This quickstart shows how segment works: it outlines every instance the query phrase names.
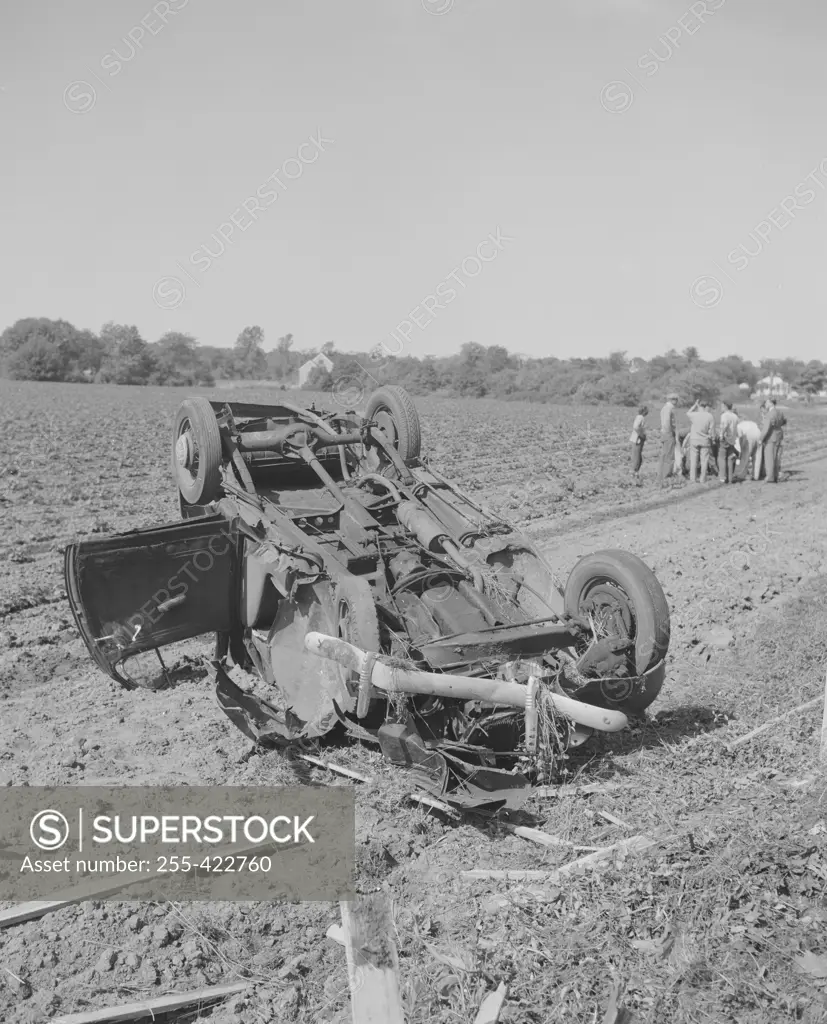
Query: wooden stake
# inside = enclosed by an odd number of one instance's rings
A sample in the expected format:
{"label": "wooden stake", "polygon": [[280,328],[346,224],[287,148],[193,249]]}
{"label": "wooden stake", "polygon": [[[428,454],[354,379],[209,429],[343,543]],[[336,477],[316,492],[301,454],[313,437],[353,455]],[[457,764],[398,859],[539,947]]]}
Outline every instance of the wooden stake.
{"label": "wooden stake", "polygon": [[344,901],[340,903],[345,941],[351,997],[352,1016],[354,1024],[404,1024],[400,993],[398,956],[389,898],[383,893],[359,897],[351,903]]}
{"label": "wooden stake", "polygon": [[364,783],[370,783],[372,779],[359,773],[330,762],[326,762],[313,756],[307,755],[298,755],[299,759],[321,768],[351,779]]}
{"label": "wooden stake", "polygon": [[742,736],[737,738],[727,745],[730,750],[749,741],[756,736],[768,730],[778,723],[802,711],[808,710],[821,703],[822,698],[820,697],[815,699],[788,711]]}
{"label": "wooden stake", "polygon": [[501,879],[519,881],[535,881],[554,882],[581,869],[593,867],[616,853],[640,852],[656,844],[655,840],[642,835],[637,835],[621,841],[608,847],[604,847],[553,870],[498,870],[478,869],[463,871],[460,876],[464,879]]}
{"label": "wooden stake", "polygon": [[484,998],[475,1019],[474,1024],[497,1024],[503,1004],[507,994],[507,988],[504,982],[501,982],[495,991],[487,994]]}
{"label": "wooden stake", "polygon": [[62,1015],[52,1018],[53,1024],[102,1024],[109,1022],[129,1021],[148,1017],[154,1020],[158,1015],[197,1004],[211,1003],[245,991],[249,984],[245,982],[204,988],[187,992],[161,996],[144,1001],[128,1003],[96,1010]]}
{"label": "wooden stake", "polygon": [[824,707],[821,734],[820,747],[820,761],[827,766],[827,675],[825,681]]}

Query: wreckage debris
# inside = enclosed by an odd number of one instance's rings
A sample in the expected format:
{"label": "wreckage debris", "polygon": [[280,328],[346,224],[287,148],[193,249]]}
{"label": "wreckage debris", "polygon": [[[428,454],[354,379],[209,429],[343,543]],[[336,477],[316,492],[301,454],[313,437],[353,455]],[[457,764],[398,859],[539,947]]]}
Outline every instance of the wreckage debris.
{"label": "wreckage debris", "polygon": [[[519,808],[533,786],[554,780],[568,752],[596,733],[621,730],[657,698],[664,680],[671,625],[666,597],[652,570],[629,552],[608,549],[580,558],[564,585],[524,534],[466,494],[433,467],[421,451],[421,429],[414,402],[402,388],[384,385],[371,395],[363,412],[329,412],[288,403],[265,405],[186,399],[175,417],[170,455],[182,522],[69,544],[65,557],[66,592],[79,630],[97,665],[125,687],[168,685],[172,677],[160,652],[169,645],[203,634],[216,634],[216,696],[227,716],[257,744],[287,749],[342,731],[377,744],[387,758],[412,770],[418,789],[463,808]],[[232,676],[235,670],[258,678],[254,689],[244,690]]]}

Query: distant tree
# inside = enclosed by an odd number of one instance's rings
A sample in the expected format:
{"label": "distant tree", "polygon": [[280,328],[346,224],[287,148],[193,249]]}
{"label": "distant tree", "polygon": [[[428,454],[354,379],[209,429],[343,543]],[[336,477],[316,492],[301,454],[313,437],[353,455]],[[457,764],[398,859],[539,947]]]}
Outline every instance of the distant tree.
{"label": "distant tree", "polygon": [[453,388],[460,396],[475,397],[482,397],[488,392],[488,383],[486,375],[483,370],[474,365],[470,365],[466,363],[458,368],[455,372],[452,381]]}
{"label": "distant tree", "polygon": [[626,352],[618,350],[609,353],[608,361],[610,369],[614,372],[620,372],[628,367],[628,361]]}
{"label": "distant tree", "polygon": [[[98,372],[103,354],[103,346],[93,333],[87,330],[79,330],[67,321],[44,318],[24,318],[7,328],[0,336],[0,364],[5,365],[7,372],[19,378],[59,380],[85,380],[84,371]],[[27,376],[36,373],[36,378]]]}
{"label": "distant tree", "polygon": [[485,348],[484,362],[488,373],[493,375],[509,368],[513,364],[513,359],[505,347],[498,345],[494,345]]}
{"label": "distant tree", "polygon": [[328,341],[322,346],[321,350],[322,354],[323,354],[329,358],[332,358],[334,351],[335,343],[332,341]]}
{"label": "distant tree", "polygon": [[336,379],[333,374],[323,366],[314,366],[310,373],[305,386],[307,390],[328,392],[333,391]]}
{"label": "distant tree", "polygon": [[713,402],[717,399],[721,389],[720,380],[713,372],[703,367],[693,367],[673,376],[669,382],[669,388],[677,392],[682,404],[691,404],[696,400],[704,400]]}
{"label": "distant tree", "polygon": [[695,346],[689,346],[683,350],[683,355],[688,365],[693,366],[698,364],[700,360],[700,356],[698,350]]}
{"label": "distant tree", "polygon": [[291,351],[294,339],[292,334],[288,333],[278,339],[276,347],[274,351],[270,353],[267,360],[269,369],[273,377],[280,380],[286,378],[290,373],[292,368]]}
{"label": "distant tree", "polygon": [[260,379],[266,371],[267,361],[263,349],[264,333],[260,326],[250,326],[243,329],[236,340],[234,348],[233,372],[243,379]]}
{"label": "distant tree", "polygon": [[214,384],[214,377],[209,367],[202,359],[197,347],[197,340],[192,336],[184,333],[172,331],[165,334],[152,348],[157,366],[151,383],[183,386],[210,385]]}
{"label": "distant tree", "polygon": [[41,335],[34,335],[13,351],[6,360],[6,371],[12,379],[43,381],[60,381],[64,379],[65,371],[65,363],[58,345]]}
{"label": "distant tree", "polygon": [[486,350],[484,346],[474,342],[467,342],[461,346],[460,353],[460,363],[467,367],[475,367],[485,364]]}
{"label": "distant tree", "polygon": [[816,395],[827,386],[827,367],[822,363],[816,360],[811,360],[800,373],[797,378],[794,385],[796,389],[810,395]]}
{"label": "distant tree", "polygon": [[102,361],[98,379],[105,383],[146,385],[157,371],[157,362],[148,344],[141,336],[137,327],[133,325],[120,325],[110,321],[102,327],[100,337],[106,349],[106,354]]}

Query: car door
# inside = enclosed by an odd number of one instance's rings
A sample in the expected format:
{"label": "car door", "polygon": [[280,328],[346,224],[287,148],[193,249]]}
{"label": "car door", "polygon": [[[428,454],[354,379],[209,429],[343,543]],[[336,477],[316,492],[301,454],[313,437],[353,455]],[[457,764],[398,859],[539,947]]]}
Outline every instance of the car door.
{"label": "car door", "polygon": [[[70,545],[65,552],[65,577],[67,596],[78,628],[92,656],[101,669],[121,683],[147,685],[130,672],[129,663],[140,665],[139,655],[206,633],[228,633],[237,625],[241,539],[234,525],[221,516],[209,516],[151,529],[89,539]],[[154,660],[162,666],[160,656]]]}

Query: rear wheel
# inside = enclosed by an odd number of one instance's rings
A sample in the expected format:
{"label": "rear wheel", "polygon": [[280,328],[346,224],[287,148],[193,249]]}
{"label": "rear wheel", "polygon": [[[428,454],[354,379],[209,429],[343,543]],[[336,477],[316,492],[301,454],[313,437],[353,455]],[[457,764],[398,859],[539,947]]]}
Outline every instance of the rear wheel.
{"label": "rear wheel", "polygon": [[421,449],[421,430],[419,417],[412,398],[404,388],[392,384],[378,388],[371,396],[366,407],[366,418],[374,421],[397,450],[403,461],[408,464],[418,459]]}
{"label": "rear wheel", "polygon": [[207,399],[199,397],[183,401],[175,417],[172,455],[173,467],[178,488],[184,500],[191,505],[208,504],[219,494],[221,480],[220,473],[222,454],[220,430],[212,407]]}
{"label": "rear wheel", "polygon": [[585,556],[573,568],[565,586],[565,609],[571,616],[590,617],[598,637],[626,637],[634,642],[635,673],[642,675],[663,660],[668,650],[671,629],[668,603],[659,582],[654,574],[642,560],[628,552],[617,550],[605,550]]}
{"label": "rear wheel", "polygon": [[[336,586],[337,636],[363,651],[377,653],[381,650],[378,619],[369,584],[362,579],[344,577]],[[340,692],[343,703],[341,710],[347,714],[355,713],[359,686],[359,674],[336,664],[336,670],[340,680]],[[382,704],[380,700],[374,699],[371,703],[371,710]]]}

